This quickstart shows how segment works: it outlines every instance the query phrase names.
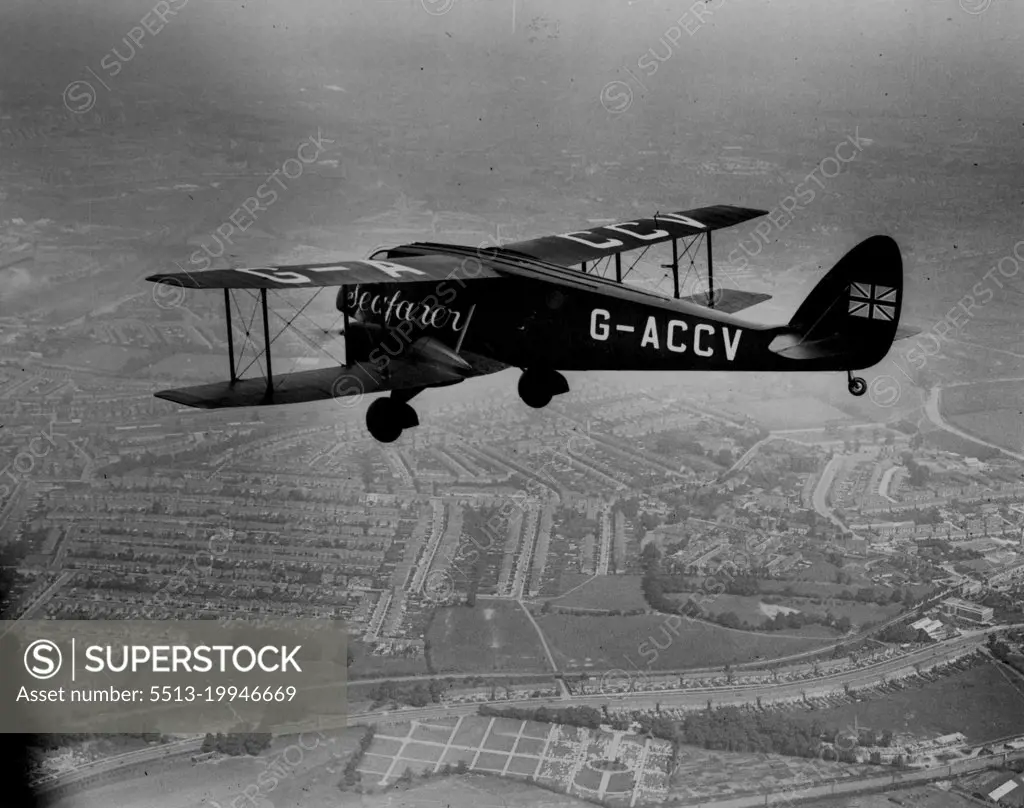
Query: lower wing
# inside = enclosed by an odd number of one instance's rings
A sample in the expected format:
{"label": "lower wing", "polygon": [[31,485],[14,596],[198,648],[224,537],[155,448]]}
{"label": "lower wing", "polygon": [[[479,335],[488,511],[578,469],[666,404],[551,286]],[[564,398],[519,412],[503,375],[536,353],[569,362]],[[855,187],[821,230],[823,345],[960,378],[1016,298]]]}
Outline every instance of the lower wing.
{"label": "lower wing", "polygon": [[263,377],[220,382],[160,391],[154,395],[160,398],[187,406],[207,409],[274,405],[316,401],[395,390],[410,390],[451,385],[482,373],[470,366],[454,367],[405,359],[391,359],[382,371],[367,363],[357,363],[347,367],[341,366],[274,375],[270,383]]}

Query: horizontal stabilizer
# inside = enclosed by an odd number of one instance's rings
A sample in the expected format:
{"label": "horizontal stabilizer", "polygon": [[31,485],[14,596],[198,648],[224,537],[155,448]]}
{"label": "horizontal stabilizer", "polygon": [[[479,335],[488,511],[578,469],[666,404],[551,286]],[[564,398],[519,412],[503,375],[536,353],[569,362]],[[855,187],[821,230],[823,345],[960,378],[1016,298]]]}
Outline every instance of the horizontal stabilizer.
{"label": "horizontal stabilizer", "polygon": [[836,337],[814,341],[802,341],[798,334],[781,334],[774,339],[769,347],[772,352],[793,360],[824,359],[843,356],[849,352],[849,345],[847,339]]}
{"label": "horizontal stabilizer", "polygon": [[897,341],[909,338],[921,333],[921,329],[914,328],[909,326],[901,325],[897,328],[894,341]]}
{"label": "horizontal stabilizer", "polygon": [[710,308],[723,313],[732,314],[751,307],[767,300],[771,299],[771,295],[726,288],[727,289],[715,289],[713,297],[713,307],[710,303],[708,292],[703,292],[689,296],[680,298],[681,300]]}

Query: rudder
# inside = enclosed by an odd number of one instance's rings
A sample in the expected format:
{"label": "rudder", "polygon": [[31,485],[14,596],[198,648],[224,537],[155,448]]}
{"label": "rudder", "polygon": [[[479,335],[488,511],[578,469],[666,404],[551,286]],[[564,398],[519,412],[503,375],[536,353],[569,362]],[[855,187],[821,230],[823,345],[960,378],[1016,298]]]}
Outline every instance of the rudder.
{"label": "rudder", "polygon": [[793,358],[812,359],[818,358],[841,359],[845,369],[853,370],[871,367],[884,359],[896,337],[900,319],[903,291],[902,259],[898,245],[890,236],[869,237],[849,251],[816,286],[801,305],[789,323],[797,342],[778,352]]}

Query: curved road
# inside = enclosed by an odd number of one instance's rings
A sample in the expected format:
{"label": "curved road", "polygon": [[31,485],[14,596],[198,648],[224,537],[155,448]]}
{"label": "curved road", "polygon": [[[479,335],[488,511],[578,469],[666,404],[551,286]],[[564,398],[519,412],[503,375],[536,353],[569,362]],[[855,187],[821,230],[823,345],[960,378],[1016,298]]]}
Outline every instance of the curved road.
{"label": "curved road", "polygon": [[835,454],[826,465],[812,495],[812,503],[816,512],[837,526],[846,533],[849,529],[834,513],[828,503],[828,495],[839,467],[842,462],[840,455]]}

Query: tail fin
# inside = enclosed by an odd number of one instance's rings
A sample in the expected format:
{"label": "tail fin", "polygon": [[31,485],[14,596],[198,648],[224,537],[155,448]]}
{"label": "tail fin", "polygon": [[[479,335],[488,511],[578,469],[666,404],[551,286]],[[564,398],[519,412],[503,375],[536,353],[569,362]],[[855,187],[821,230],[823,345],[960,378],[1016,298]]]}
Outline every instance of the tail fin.
{"label": "tail fin", "polygon": [[887,236],[873,236],[860,243],[844,256],[814,288],[791,319],[788,330],[774,339],[770,349],[787,358],[798,360],[828,360],[827,364],[834,369],[856,370],[873,366],[884,359],[897,335],[902,305],[903,275],[901,254],[895,241]]}

